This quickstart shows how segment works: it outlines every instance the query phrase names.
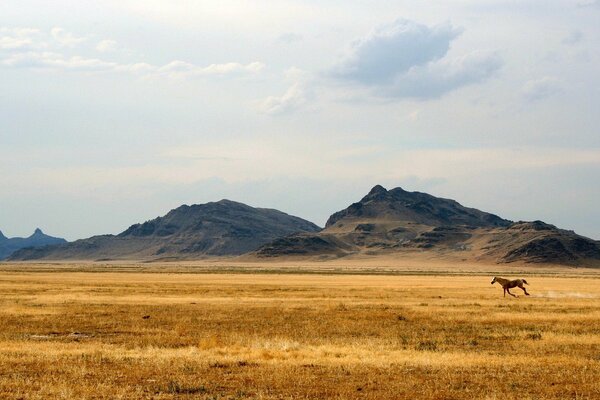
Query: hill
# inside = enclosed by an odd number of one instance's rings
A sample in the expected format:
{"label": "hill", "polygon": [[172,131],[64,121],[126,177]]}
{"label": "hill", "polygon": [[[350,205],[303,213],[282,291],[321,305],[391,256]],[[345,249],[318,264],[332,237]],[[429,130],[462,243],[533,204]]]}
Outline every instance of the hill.
{"label": "hill", "polygon": [[321,228],[310,222],[273,209],[257,208],[229,200],[220,201],[197,205],[184,205],[172,210],[164,216],[142,223],[133,225],[119,235],[101,235],[57,246],[22,250],[13,254],[10,260],[51,260],[147,259],[198,258],[208,256],[217,256],[238,255],[255,250],[260,246],[277,238],[299,232],[316,232]]}
{"label": "hill", "polygon": [[49,236],[43,233],[41,229],[37,228],[31,236],[24,238],[17,237],[13,238],[8,238],[0,231],[0,261],[8,257],[16,251],[25,248],[59,244],[68,242],[65,239]]}
{"label": "hill", "polygon": [[332,215],[327,222],[324,230],[317,233],[298,234],[278,239],[259,248],[254,255],[260,258],[289,257],[308,257],[333,258],[354,255],[376,256],[380,255],[417,256],[451,260],[465,260],[507,263],[514,262],[563,264],[572,265],[600,265],[600,243],[593,240],[539,221],[529,222],[513,222],[492,214],[463,206],[454,200],[435,197],[425,193],[404,191],[401,187],[389,191],[378,185],[359,201]]}

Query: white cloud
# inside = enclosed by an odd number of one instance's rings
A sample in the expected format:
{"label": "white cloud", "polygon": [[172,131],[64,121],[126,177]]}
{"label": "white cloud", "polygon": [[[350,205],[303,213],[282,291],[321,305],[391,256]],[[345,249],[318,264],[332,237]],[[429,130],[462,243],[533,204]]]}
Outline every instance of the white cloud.
{"label": "white cloud", "polygon": [[12,54],[5,58],[0,60],[0,64],[6,67],[32,69],[61,70],[84,71],[107,71],[114,70],[119,64],[103,61],[98,59],[86,58],[77,56],[69,57],[65,57],[61,54],[50,52],[24,52],[22,53]]}
{"label": "white cloud", "polygon": [[50,32],[55,41],[59,43],[59,45],[66,47],[73,47],[85,41],[87,39],[84,37],[77,37],[71,33],[59,27],[54,27]]}
{"label": "white cloud", "polygon": [[[16,68],[38,70],[52,70],[102,72],[121,72],[130,73],[144,77],[167,78],[174,78],[178,79],[208,76],[229,76],[260,73],[266,65],[257,61],[246,64],[233,62],[200,66],[187,62],[176,60],[163,65],[153,65],[145,62],[121,63],[76,55],[67,55],[63,53],[65,47],[72,47],[86,40],[72,35],[61,28],[54,28],[46,38],[54,39],[54,43],[45,42],[43,34],[39,30],[29,29],[16,29],[0,28],[0,46],[0,50],[11,50],[0,55],[0,66],[7,68]],[[112,40],[102,40],[95,45],[96,50],[105,53],[115,49],[117,43]]]}
{"label": "white cloud", "polygon": [[354,42],[351,46],[348,55],[334,68],[331,75],[339,80],[356,83],[371,89],[375,96],[394,98],[413,98],[424,99],[435,98],[460,87],[485,81],[493,75],[502,65],[502,60],[497,53],[473,51],[461,57],[451,58],[447,55],[451,44],[460,34],[461,30],[453,27],[449,23],[430,27],[404,19],[399,19],[392,24],[376,30],[365,37]]}
{"label": "white cloud", "polygon": [[117,42],[113,40],[102,40],[96,45],[96,49],[100,52],[110,52],[115,50],[117,45]]}
{"label": "white cloud", "polygon": [[529,101],[538,101],[556,94],[562,92],[563,90],[561,83],[559,80],[553,77],[545,77],[538,79],[529,81],[525,83],[522,89],[522,94],[525,99]]}
{"label": "white cloud", "polygon": [[0,28],[0,50],[24,50],[31,49],[35,47],[40,47],[40,44],[36,44],[34,37],[38,34],[40,30],[28,28],[15,28],[11,29],[3,27],[4,28]]}
{"label": "white cloud", "polygon": [[308,101],[311,95],[304,85],[301,83],[293,83],[282,96],[270,96],[261,102],[259,109],[262,112],[266,114],[275,115],[282,114],[294,111],[304,106]]}
{"label": "white cloud", "polygon": [[[0,50],[12,50],[4,54],[0,54],[0,66],[15,68],[46,70],[125,72],[147,77],[179,79],[208,76],[229,76],[259,73],[265,68],[265,64],[256,61],[245,64],[236,62],[222,63],[216,63],[205,66],[199,66],[185,61],[175,60],[163,65],[153,65],[145,62],[121,63],[76,55],[70,56],[64,54],[64,47],[73,47],[85,41],[85,37],[77,37],[61,28],[53,28],[48,35],[36,29],[24,28],[18,29],[0,28]],[[117,45],[116,41],[107,39],[97,43],[95,49],[100,52],[105,53],[115,50]],[[51,44],[47,43],[44,39],[50,39]]]}
{"label": "white cloud", "polygon": [[297,67],[291,67],[284,72],[284,77],[292,83],[283,95],[279,96],[270,96],[258,103],[258,108],[261,113],[272,115],[277,115],[289,113],[300,109],[307,105],[315,96],[311,74]]}
{"label": "white cloud", "polygon": [[6,36],[2,36],[4,37],[0,37],[0,50],[7,50],[24,49],[29,48],[32,44],[31,39]]}
{"label": "white cloud", "polygon": [[454,28],[449,24],[438,25],[431,28],[405,19],[398,19],[394,23],[375,30],[367,36],[352,43],[347,56],[335,69],[334,74],[339,78],[350,80],[365,84],[380,84],[392,82],[398,74],[407,72],[410,68],[443,58],[449,50],[450,42],[460,34],[460,30]]}
{"label": "white cloud", "polygon": [[162,76],[166,76],[172,78],[182,78],[200,76],[219,76],[248,73],[252,74],[257,73],[263,70],[265,66],[263,63],[257,62],[253,62],[245,65],[240,63],[233,62],[220,64],[213,64],[203,67],[186,62],[177,60],[169,63],[161,67],[155,69],[154,74]]}

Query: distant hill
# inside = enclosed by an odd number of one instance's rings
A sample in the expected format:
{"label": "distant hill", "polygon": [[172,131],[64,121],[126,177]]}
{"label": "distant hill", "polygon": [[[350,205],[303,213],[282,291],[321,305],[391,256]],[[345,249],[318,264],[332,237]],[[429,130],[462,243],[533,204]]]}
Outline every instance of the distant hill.
{"label": "distant hill", "polygon": [[495,257],[501,262],[508,262],[523,261],[537,263],[552,263],[578,265],[584,263],[594,263],[600,260],[600,242],[578,235],[572,231],[560,229],[555,226],[539,221],[527,222],[519,221],[502,230],[495,232],[494,237],[488,239],[482,247],[484,255]]}
{"label": "distant hill", "polygon": [[[304,258],[329,259],[351,256],[368,257],[388,256],[397,257],[423,257],[445,261],[463,261],[507,263],[521,262],[600,267],[600,242],[576,234],[541,221],[525,222],[513,222],[492,214],[464,206],[453,200],[397,188],[388,190],[378,185],[359,201],[332,215],[323,230],[311,222],[271,209],[256,208],[228,200],[205,204],[179,207],[161,217],[142,223],[133,225],[119,235],[100,235],[66,244],[62,239],[50,238],[56,242],[48,243],[38,239],[49,238],[38,231],[28,239],[7,239],[0,232],[0,254],[12,254],[8,260],[166,260],[245,255],[246,259],[267,259]],[[7,241],[19,242],[20,249],[6,247]]]}
{"label": "distant hill", "polygon": [[45,234],[38,227],[31,236],[24,238],[14,237],[16,238],[8,238],[0,231],[0,261],[8,257],[16,251],[25,248],[67,243],[65,239],[49,236]]}
{"label": "distant hill", "polygon": [[358,202],[332,215],[321,232],[297,234],[278,239],[259,248],[254,254],[260,258],[289,257],[308,257],[331,258],[353,255],[391,255],[404,256],[423,255],[441,259],[468,260],[505,263],[516,262],[565,264],[572,265],[600,265],[600,243],[593,240],[539,221],[515,223],[492,214],[465,207],[453,200],[440,198],[424,193],[406,191],[398,187],[389,191],[378,184]]}
{"label": "distant hill", "polygon": [[228,200],[196,205],[184,205],[171,211],[164,216],[142,223],[133,225],[120,234],[96,236],[66,244],[33,249],[25,249],[13,254],[10,260],[69,260],[142,259],[162,259],[195,258],[210,256],[238,255],[255,250],[262,245],[280,237],[300,232],[316,232],[320,230],[318,226],[310,222],[273,209],[256,208],[240,203]]}
{"label": "distant hill", "polygon": [[396,221],[429,226],[456,225],[465,225],[479,227],[487,227],[508,226],[511,222],[494,215],[471,208],[465,207],[453,200],[440,198],[422,192],[409,192],[399,188],[388,190],[377,184],[371,191],[358,202],[354,203],[344,210],[334,213],[326,223],[326,228],[337,227],[342,228],[344,224],[354,221],[367,220],[375,220]]}

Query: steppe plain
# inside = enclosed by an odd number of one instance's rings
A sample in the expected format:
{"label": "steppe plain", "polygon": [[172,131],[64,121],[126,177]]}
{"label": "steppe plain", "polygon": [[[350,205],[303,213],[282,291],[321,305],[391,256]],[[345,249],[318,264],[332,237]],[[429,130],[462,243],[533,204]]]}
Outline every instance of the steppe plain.
{"label": "steppe plain", "polygon": [[[16,399],[171,399],[175,398],[222,399],[549,399],[600,399],[600,270],[551,266],[452,264],[425,260],[362,259],[325,262],[246,262],[229,260],[168,263],[0,263],[0,397]],[[501,287],[489,284],[493,275],[528,278],[530,297],[515,289],[518,298],[502,297]]]}

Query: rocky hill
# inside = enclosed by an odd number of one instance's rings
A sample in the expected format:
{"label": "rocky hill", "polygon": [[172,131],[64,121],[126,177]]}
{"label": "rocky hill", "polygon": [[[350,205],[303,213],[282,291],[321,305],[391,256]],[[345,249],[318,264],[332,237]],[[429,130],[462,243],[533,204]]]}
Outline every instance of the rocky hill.
{"label": "rocky hill", "polygon": [[[454,200],[441,198],[424,193],[407,191],[400,188],[388,190],[378,185],[359,201],[332,215],[323,230],[311,222],[271,209],[255,208],[228,200],[205,204],[179,207],[160,217],[130,227],[120,234],[96,236],[73,242],[6,251],[6,239],[0,232],[0,251],[7,255],[11,253],[10,260],[165,260],[244,255],[248,258],[268,259],[299,258],[333,259],[350,256],[423,257],[445,261],[463,261],[509,263],[537,263],[600,267],[600,242],[540,221],[526,222],[513,222],[492,214],[464,206]],[[20,247],[45,245],[36,239],[44,235],[37,231]]]}
{"label": "rocky hill", "polygon": [[260,258],[289,257],[308,257],[331,258],[353,255],[390,255],[405,256],[422,255],[442,259],[468,260],[505,263],[516,262],[564,264],[575,265],[600,265],[600,243],[593,240],[539,221],[515,223],[492,214],[466,207],[453,200],[440,198],[424,193],[406,191],[400,188],[388,190],[377,184],[362,200],[332,215],[327,222],[325,229],[318,233],[294,235],[278,239],[259,248],[254,254]]}
{"label": "rocky hill", "polygon": [[341,211],[334,213],[327,222],[326,228],[343,225],[353,221],[368,219],[391,221],[400,221],[429,226],[456,225],[465,225],[479,227],[509,226],[510,222],[495,215],[480,211],[476,209],[465,207],[453,200],[440,198],[422,192],[409,192],[399,188],[388,190],[377,184],[369,193],[358,202]]}
{"label": "rocky hill", "polygon": [[24,238],[17,237],[13,238],[8,238],[0,231],[0,261],[8,257],[16,251],[25,248],[59,244],[68,242],[65,239],[49,236],[43,233],[41,229],[37,228],[31,236]]}
{"label": "rocky hill", "polygon": [[11,260],[82,260],[195,258],[210,256],[238,255],[255,250],[260,246],[277,238],[300,232],[317,232],[321,228],[310,222],[272,209],[256,208],[240,203],[228,200],[198,205],[184,205],[171,211],[164,216],[142,223],[133,225],[120,234],[96,236],[66,244],[18,251],[11,256]]}
{"label": "rocky hill", "polygon": [[495,256],[502,262],[524,261],[538,263],[578,264],[582,262],[592,262],[600,259],[600,242],[578,235],[572,231],[560,229],[555,226],[539,221],[527,222],[519,221],[496,233],[494,238],[490,238],[483,249],[486,255]]}

